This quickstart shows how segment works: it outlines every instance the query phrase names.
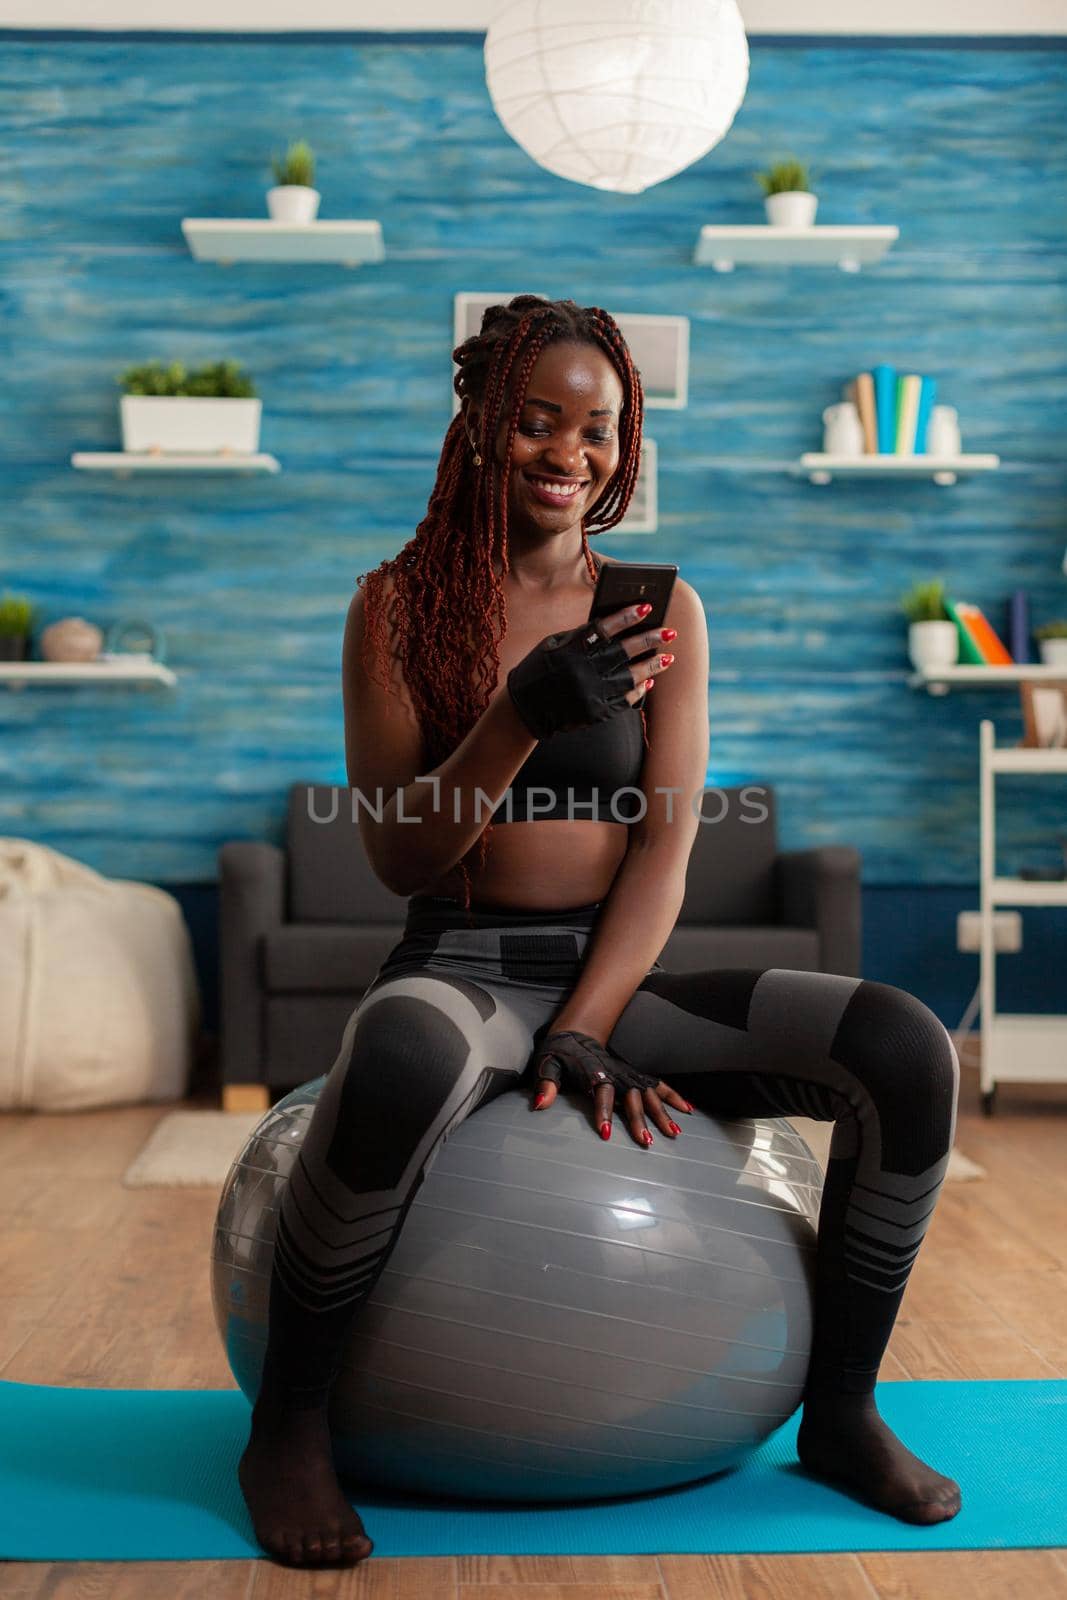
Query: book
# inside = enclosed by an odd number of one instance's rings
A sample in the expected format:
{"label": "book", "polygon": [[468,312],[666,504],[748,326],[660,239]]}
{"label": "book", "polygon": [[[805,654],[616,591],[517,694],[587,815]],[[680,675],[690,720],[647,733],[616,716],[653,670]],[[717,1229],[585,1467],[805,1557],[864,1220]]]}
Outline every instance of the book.
{"label": "book", "polygon": [[959,649],[958,656],[960,664],[986,664],[985,659],[967,624],[960,614],[958,602],[954,602],[945,595],[942,600],[947,617],[956,624],[959,637]]}
{"label": "book", "polygon": [[916,374],[906,374],[897,378],[897,425],[894,449],[896,454],[911,455],[914,451],[918,405],[921,388],[921,376]]}
{"label": "book", "polygon": [[1029,605],[1027,592],[1021,588],[1016,588],[1009,598],[1007,605],[1007,635],[1013,658],[1016,663],[1031,663],[1033,659],[1030,642]]}
{"label": "book", "polygon": [[1002,665],[1013,664],[1013,658],[986,618],[980,607],[972,603],[957,601],[956,608],[968,628],[986,663],[992,665]]}
{"label": "book", "polygon": [[875,399],[877,453],[892,453],[895,445],[895,428],[896,368],[889,364],[880,363],[873,366],[871,370]]}
{"label": "book", "polygon": [[854,382],[855,401],[860,418],[864,439],[864,454],[873,454],[878,452],[877,430],[873,379],[869,370],[858,374]]}
{"label": "book", "polygon": [[936,399],[937,386],[936,379],[924,375],[921,379],[921,386],[916,419],[914,453],[925,453],[927,432],[931,410]]}

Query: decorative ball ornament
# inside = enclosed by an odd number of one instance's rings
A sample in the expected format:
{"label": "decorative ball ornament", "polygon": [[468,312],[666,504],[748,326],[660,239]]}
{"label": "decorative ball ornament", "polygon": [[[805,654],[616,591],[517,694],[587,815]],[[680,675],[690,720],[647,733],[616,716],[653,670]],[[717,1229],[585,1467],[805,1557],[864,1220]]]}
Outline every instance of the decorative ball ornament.
{"label": "decorative ball ornament", "polygon": [[714,147],[730,128],[748,85],[749,52],[737,0],[504,0],[488,26],[484,49],[487,84],[494,108],[507,132],[540,166],[562,177],[603,190],[637,194],[687,168]]}

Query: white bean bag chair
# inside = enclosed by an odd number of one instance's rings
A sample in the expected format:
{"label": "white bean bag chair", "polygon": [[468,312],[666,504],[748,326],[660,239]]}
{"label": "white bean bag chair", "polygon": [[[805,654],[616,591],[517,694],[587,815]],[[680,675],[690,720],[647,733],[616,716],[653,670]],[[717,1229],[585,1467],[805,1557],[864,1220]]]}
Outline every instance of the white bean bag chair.
{"label": "white bean bag chair", "polygon": [[180,1100],[187,1091],[201,1019],[201,1005],[189,933],[176,898],[157,887],[130,880],[108,879],[81,863],[31,840],[0,836],[0,1108],[60,1112],[132,1103]]}

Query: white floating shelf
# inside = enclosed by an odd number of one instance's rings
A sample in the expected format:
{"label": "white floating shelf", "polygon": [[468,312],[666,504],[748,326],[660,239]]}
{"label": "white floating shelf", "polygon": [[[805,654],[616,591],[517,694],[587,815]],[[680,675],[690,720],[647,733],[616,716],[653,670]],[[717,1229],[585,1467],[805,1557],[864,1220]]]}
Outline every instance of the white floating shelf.
{"label": "white floating shelf", "polygon": [[806,227],[792,227],[764,225],[706,225],[701,228],[694,254],[694,265],[711,265],[718,272],[729,272],[738,264],[837,266],[843,271],[854,272],[881,259],[899,236],[899,228],[891,225],[814,225]]}
{"label": "white floating shelf", "polygon": [[930,478],[939,485],[953,485],[959,476],[979,472],[996,470],[1001,463],[997,454],[963,454],[956,456],[938,456],[926,454],[898,455],[886,452],[854,456],[845,456],[813,452],[803,454],[790,470],[795,476],[807,476],[813,484],[828,484],[835,476],[846,477],[894,476],[912,478]]}
{"label": "white floating shelf", "polygon": [[44,661],[0,662],[0,682],[12,689],[21,689],[29,685],[88,683],[123,683],[147,686],[155,683],[170,687],[177,683],[176,673],[150,656],[139,651],[111,654],[104,653],[97,660],[89,662],[56,662]]}
{"label": "white floating shelf", "polygon": [[300,224],[276,222],[269,219],[184,218],[180,224],[193,258],[225,264],[240,261],[335,263],[351,267],[383,261],[385,255],[381,224],[375,220],[327,220]]}
{"label": "white floating shelf", "polygon": [[[953,687],[1008,687],[1024,681],[1062,681],[1067,675],[1067,671],[1062,667],[1040,663],[998,664],[958,664],[948,667],[914,672],[908,678],[909,687],[926,687],[930,694],[945,694]],[[1060,756],[1067,771],[1067,753],[1035,749],[994,753],[994,765],[997,770],[1033,770],[1035,756]],[[1005,753],[1010,759],[1003,766],[1000,759]],[[1017,766],[1014,761],[1017,755],[1021,758]]]}
{"label": "white floating shelf", "polygon": [[994,905],[1067,905],[1067,880],[1053,880],[1025,879],[1017,877],[993,877],[991,885],[991,900]]}
{"label": "white floating shelf", "polygon": [[267,454],[242,454],[238,452],[192,453],[161,452],[75,452],[71,458],[72,467],[81,470],[111,472],[119,476],[128,476],[132,473],[148,472],[278,473],[281,465],[274,456]]}

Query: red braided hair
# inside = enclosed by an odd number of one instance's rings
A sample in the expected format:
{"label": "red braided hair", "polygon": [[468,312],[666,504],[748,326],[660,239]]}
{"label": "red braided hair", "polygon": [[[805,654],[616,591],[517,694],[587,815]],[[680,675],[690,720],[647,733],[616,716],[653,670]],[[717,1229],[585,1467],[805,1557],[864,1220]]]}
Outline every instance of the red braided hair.
{"label": "red braided hair", "polygon": [[[453,350],[455,390],[462,400],[481,406],[480,468],[475,466],[462,407],[447,429],[427,513],[399,554],[356,578],[367,598],[362,660],[368,672],[392,694],[387,671],[380,677],[375,669],[385,662],[390,644],[384,605],[387,576],[394,584],[396,637],[403,674],[423,735],[423,772],[446,760],[486,709],[499,675],[498,642],[507,632],[507,609],[502,584],[492,565],[496,554],[508,573],[507,493],[514,439],[534,364],[547,344],[563,341],[596,346],[609,356],[623,384],[619,466],[593,510],[582,516],[582,547],[591,581],[597,578],[587,539],[620,523],[630,503],[639,471],[644,404],[641,380],[619,327],[606,310],[525,294],[486,309],[480,330]],[[471,881],[466,859],[476,849],[478,871],[485,867],[490,822],[458,864],[463,879],[463,908],[469,909]],[[495,444],[510,382],[512,396],[503,469],[496,461]],[[641,707],[643,737],[647,748],[647,724]]]}

